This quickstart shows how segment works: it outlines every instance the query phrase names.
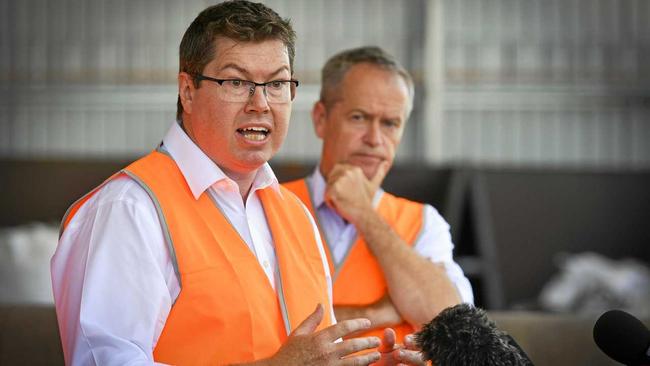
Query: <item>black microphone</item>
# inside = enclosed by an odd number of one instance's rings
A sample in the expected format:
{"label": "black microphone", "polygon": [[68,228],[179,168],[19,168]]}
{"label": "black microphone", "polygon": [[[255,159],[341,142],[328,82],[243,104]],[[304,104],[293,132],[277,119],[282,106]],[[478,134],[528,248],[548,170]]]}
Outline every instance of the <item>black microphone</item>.
{"label": "black microphone", "polygon": [[532,362],[515,341],[506,333],[498,329],[493,321],[488,318],[485,311],[468,304],[460,304],[444,310],[416,334],[416,342],[422,351],[423,358],[438,366],[533,366]]}
{"label": "black microphone", "polygon": [[640,320],[628,313],[620,310],[610,310],[601,315],[594,325],[593,334],[594,340],[598,347],[610,358],[629,366],[633,366],[650,365],[650,331]]}

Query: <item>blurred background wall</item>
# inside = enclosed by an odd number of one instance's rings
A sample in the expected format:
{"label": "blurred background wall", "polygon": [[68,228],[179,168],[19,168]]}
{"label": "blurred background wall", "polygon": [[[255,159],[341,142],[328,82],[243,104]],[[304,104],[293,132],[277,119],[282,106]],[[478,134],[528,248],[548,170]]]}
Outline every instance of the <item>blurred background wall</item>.
{"label": "blurred background wall", "polygon": [[[494,315],[539,365],[611,365],[590,340],[595,316],[610,307],[636,309],[635,315],[650,317],[650,115],[650,0],[272,0],[264,1],[283,16],[291,18],[297,32],[296,77],[301,81],[294,107],[288,139],[272,164],[280,179],[293,178],[310,170],[320,154],[320,141],[314,136],[309,112],[319,93],[320,69],[327,58],[343,49],[374,43],[393,53],[413,74],[416,84],[415,107],[398,153],[398,161],[383,185],[391,192],[434,205],[451,225],[457,259],[472,283],[477,304],[492,311],[508,310]],[[0,357],[0,364],[63,364],[50,287],[49,260],[57,243],[57,222],[73,201],[130,161],[156,147],[175,117],[178,45],[184,31],[198,12],[214,2],[203,0],[0,0],[0,289]],[[516,309],[552,311],[556,314],[516,313]]]}
{"label": "blurred background wall", "polygon": [[[276,0],[265,1],[282,15],[292,18],[298,35],[296,73],[301,82],[288,139],[276,161],[314,161],[321,150],[312,130],[309,109],[318,96],[319,71],[326,58],[345,48],[369,44],[380,45],[396,55],[412,72],[417,82],[417,100],[399,156],[401,161],[416,161],[441,165],[463,163],[486,165],[600,167],[632,170],[650,166],[650,21],[650,2],[643,0],[385,0]],[[181,35],[197,13],[212,2],[199,0],[178,1],[170,0],[10,0],[0,2],[0,157],[133,158],[153,148],[175,116],[177,51]]]}

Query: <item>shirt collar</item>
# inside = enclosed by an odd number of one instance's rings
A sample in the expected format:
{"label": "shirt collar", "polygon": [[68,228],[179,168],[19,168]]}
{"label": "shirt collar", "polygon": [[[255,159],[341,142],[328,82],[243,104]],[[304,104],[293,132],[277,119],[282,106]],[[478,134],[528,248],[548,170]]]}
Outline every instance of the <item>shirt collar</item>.
{"label": "shirt collar", "polygon": [[[189,137],[181,127],[179,122],[174,122],[163,139],[163,146],[169,153],[174,160],[181,171],[195,199],[198,199],[200,195],[210,187],[223,180],[233,182]],[[259,189],[270,187],[280,193],[279,183],[271,168],[267,162],[258,169],[251,189],[251,193]]]}
{"label": "shirt collar", "polygon": [[320,171],[320,164],[318,164],[315,169],[313,173],[307,178],[307,184],[309,185],[312,195],[312,201],[316,209],[320,208],[324,203],[324,198],[326,186],[325,180]]}
{"label": "shirt collar", "polygon": [[[326,182],[320,171],[320,163],[319,163],[312,174],[306,178],[307,184],[309,186],[312,196],[312,201],[314,205],[315,209],[319,209],[323,205],[325,204],[324,200],[325,198]],[[373,206],[376,208],[383,194],[384,190],[380,187],[375,194],[373,198]]]}

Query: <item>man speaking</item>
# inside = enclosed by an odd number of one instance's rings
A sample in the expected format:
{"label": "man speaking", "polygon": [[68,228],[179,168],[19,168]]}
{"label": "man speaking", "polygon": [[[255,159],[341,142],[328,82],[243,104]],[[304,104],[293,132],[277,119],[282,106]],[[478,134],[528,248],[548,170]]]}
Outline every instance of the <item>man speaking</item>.
{"label": "man speaking", "polygon": [[250,364],[271,366],[298,365],[366,365],[379,359],[379,351],[357,356],[349,354],[379,346],[380,340],[372,337],[336,342],[341,337],[369,326],[367,318],[334,323],[329,293],[329,272],[316,226],[302,203],[290,192],[280,186],[267,162],[283,144],[288,128],[292,102],[299,82],[293,79],[295,34],[289,22],[263,4],[230,0],[203,10],[187,29],[180,45],[180,70],[178,74],[178,114],[158,148],[116,174],[72,206],[63,221],[60,241],[51,263],[54,296],[66,365],[145,365],[160,364],[199,365]]}

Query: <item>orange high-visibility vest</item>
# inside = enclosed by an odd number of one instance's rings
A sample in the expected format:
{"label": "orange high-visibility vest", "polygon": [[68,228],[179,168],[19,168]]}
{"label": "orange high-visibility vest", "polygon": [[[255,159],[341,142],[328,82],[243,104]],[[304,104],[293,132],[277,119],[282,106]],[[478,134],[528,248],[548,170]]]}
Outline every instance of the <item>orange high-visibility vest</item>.
{"label": "orange high-visibility vest", "polygon": [[[276,352],[289,335],[320,303],[325,308],[325,318],[318,329],[331,325],[327,284],[322,261],[310,220],[298,199],[288,190],[281,188],[281,195],[271,187],[258,191],[273,238],[279,271],[276,275],[276,293],[254,255],[206,191],[196,200],[175,162],[163,153],[154,151],[110,178],[125,174],[140,184],[149,194],[157,209],[181,287],[181,291],[170,312],[154,351],[154,361],[171,364],[188,365],[226,364],[252,361],[268,357]],[[95,189],[72,206],[63,222],[63,229],[85,201],[99,189]]]}
{"label": "orange high-visibility vest", "polygon": [[[387,285],[381,267],[369,249],[363,238],[359,235],[338,267],[334,262],[329,244],[320,225],[321,237],[325,245],[333,283],[333,304],[341,306],[360,306],[369,305],[378,301],[387,294]],[[400,198],[384,192],[377,208],[378,212],[386,221],[407,244],[412,246],[421,230],[423,219],[424,205],[419,203]],[[318,222],[318,218],[306,180],[302,179],[282,184],[296,194],[306,205]],[[403,343],[404,336],[414,332],[414,328],[406,322],[391,326],[397,332],[397,341]],[[375,329],[358,336],[376,336],[381,338],[383,334],[383,329]]]}

